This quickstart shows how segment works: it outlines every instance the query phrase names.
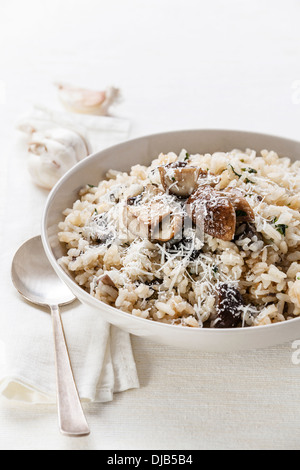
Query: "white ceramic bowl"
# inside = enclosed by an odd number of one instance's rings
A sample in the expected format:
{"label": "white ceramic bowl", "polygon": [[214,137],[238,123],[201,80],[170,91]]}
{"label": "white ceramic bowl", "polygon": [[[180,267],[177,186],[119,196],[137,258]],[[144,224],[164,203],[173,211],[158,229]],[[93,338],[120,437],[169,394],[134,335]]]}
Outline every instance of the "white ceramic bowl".
{"label": "white ceramic bowl", "polygon": [[57,263],[57,259],[64,254],[64,249],[59,242],[57,237],[58,229],[57,225],[63,218],[62,213],[65,208],[71,207],[73,202],[78,198],[78,191],[85,184],[96,184],[105,177],[106,172],[110,169],[126,171],[136,164],[147,165],[162,152],[166,153],[172,151],[178,153],[184,148],[190,153],[211,153],[217,151],[229,151],[235,148],[243,149],[250,148],[259,152],[263,149],[274,150],[283,156],[289,157],[293,160],[300,158],[300,142],[273,136],[239,131],[215,130],[185,130],[147,136],[122,143],[90,156],[79,163],[66,174],[57,184],[51,192],[46,205],[42,223],[42,240],[47,255],[54,269],[58,275],[69,287],[80,301],[96,310],[109,322],[135,335],[142,336],[162,344],[210,352],[223,352],[268,347],[300,338],[300,318],[272,325],[248,328],[228,329],[201,329],[173,326],[136,317],[109,306],[93,297],[74,282],[72,275],[65,272]]}

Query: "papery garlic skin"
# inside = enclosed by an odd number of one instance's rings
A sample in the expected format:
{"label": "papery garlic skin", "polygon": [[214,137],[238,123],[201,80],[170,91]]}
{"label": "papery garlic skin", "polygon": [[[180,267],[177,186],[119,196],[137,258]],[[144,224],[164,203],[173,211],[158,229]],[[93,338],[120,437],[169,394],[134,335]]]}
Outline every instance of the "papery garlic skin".
{"label": "papery garlic skin", "polygon": [[[55,141],[68,148],[72,148],[75,154],[77,161],[79,161],[85,157],[89,154],[90,148],[86,139],[82,137],[79,133],[73,130],[65,128],[55,128],[51,129],[48,129],[43,132],[43,138]],[[30,140],[34,142],[34,138]],[[37,136],[40,133],[36,133]]]}
{"label": "papery garlic skin", "polygon": [[89,155],[89,147],[83,138],[77,133],[69,129],[61,128],[55,128],[33,133],[28,146],[28,169],[33,180],[37,185],[50,190],[64,174],[78,162]]}
{"label": "papery garlic skin", "polygon": [[104,91],[99,91],[82,88],[60,83],[56,84],[58,91],[58,95],[61,102],[68,111],[82,114],[99,115],[103,116],[108,114],[109,108],[120,98],[120,92],[118,88],[110,87]]}

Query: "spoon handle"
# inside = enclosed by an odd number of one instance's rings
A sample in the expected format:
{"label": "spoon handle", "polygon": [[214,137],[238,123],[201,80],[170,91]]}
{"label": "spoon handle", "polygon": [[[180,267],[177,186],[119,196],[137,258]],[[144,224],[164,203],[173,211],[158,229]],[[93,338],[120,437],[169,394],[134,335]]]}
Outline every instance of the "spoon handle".
{"label": "spoon handle", "polygon": [[60,431],[65,435],[77,437],[87,435],[91,432],[90,431],[84,415],[74,378],[71,365],[68,351],[62,322],[60,314],[59,306],[50,306],[52,318],[54,338],[55,348],[56,370],[57,386],[57,399]]}

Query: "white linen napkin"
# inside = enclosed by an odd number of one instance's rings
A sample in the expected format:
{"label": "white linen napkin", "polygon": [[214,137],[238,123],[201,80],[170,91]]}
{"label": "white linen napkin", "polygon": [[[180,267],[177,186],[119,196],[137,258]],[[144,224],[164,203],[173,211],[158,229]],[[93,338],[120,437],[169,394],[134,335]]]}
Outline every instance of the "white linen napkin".
{"label": "white linen napkin", "polygon": [[[39,188],[33,184],[27,170],[26,154],[21,138],[14,145],[10,153],[1,156],[2,162],[0,177],[0,240],[2,248],[0,255],[2,278],[1,282],[0,375],[0,393],[7,398],[32,403],[56,403],[56,386],[54,348],[51,317],[47,311],[33,305],[23,299],[12,285],[10,273],[12,259],[19,246],[28,239],[40,233],[41,218],[48,191]],[[99,314],[77,301],[74,303],[62,309],[62,319],[77,387],[82,400],[100,402],[111,401],[114,393],[140,387],[130,341],[130,335],[104,321]],[[127,136],[129,128],[128,122],[112,118],[84,116],[76,116],[77,122],[85,127],[92,138],[93,151],[124,140]],[[31,116],[36,116],[36,112],[42,112],[53,120],[70,118],[67,113],[53,112],[45,109],[35,110]]]}
{"label": "white linen napkin", "polygon": [[49,108],[42,105],[35,105],[31,110],[20,117],[16,123],[17,127],[22,127],[22,123],[25,127],[28,122],[35,124],[37,129],[48,128],[60,126],[70,127],[76,129],[86,135],[91,145],[92,152],[96,152],[125,140],[128,136],[130,128],[130,122],[126,119],[107,116],[96,116],[71,113]]}

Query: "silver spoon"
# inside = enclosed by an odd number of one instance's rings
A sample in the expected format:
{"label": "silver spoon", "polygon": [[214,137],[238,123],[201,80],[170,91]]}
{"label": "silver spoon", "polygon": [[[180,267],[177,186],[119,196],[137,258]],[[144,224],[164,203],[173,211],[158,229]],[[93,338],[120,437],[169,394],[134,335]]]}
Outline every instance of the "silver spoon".
{"label": "silver spoon", "polygon": [[13,283],[21,295],[27,300],[37,305],[49,307],[51,312],[54,336],[56,367],[57,389],[57,399],[60,431],[65,435],[72,436],[81,436],[88,435],[90,431],[83,412],[75,382],[72,370],[59,309],[59,306],[65,305],[73,302],[75,298],[70,290],[59,278],[56,274],[46,256],[42,243],[41,237],[39,236],[29,240],[22,245],[14,256],[11,273]]}

